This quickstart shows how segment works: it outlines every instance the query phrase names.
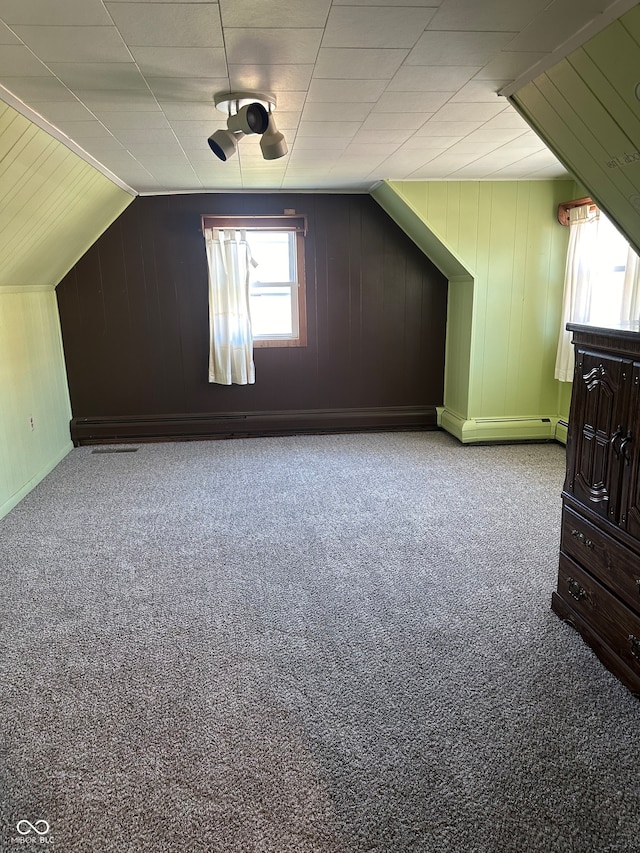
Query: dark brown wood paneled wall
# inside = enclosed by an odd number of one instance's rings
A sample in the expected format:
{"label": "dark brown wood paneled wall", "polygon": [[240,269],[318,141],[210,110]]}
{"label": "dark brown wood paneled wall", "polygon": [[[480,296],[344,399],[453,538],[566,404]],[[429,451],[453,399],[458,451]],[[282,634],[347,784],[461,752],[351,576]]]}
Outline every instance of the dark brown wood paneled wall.
{"label": "dark brown wood paneled wall", "polygon": [[[73,415],[72,436],[76,443],[363,428],[435,427],[435,407],[442,404],[447,291],[446,279],[369,196],[316,194],[196,194],[137,198],[62,280],[57,290]],[[201,213],[219,213],[251,215],[281,213],[288,208],[307,215],[309,227],[305,245],[309,345],[303,348],[255,349],[256,383],[251,386],[222,386],[208,383],[208,303],[206,256],[200,225]]]}

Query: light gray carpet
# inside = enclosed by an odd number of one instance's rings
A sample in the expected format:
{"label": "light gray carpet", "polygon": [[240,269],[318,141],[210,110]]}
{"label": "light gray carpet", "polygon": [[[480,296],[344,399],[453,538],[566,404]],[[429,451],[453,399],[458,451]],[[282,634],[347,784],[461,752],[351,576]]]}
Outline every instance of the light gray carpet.
{"label": "light gray carpet", "polygon": [[[640,849],[640,705],[548,607],[556,579],[564,450],[558,445],[464,447],[442,432],[298,437],[144,445],[135,453],[114,454],[78,448],[0,524],[2,737],[2,850],[19,850],[32,838],[62,853],[188,853],[638,853]],[[51,832],[40,837],[21,820]]]}

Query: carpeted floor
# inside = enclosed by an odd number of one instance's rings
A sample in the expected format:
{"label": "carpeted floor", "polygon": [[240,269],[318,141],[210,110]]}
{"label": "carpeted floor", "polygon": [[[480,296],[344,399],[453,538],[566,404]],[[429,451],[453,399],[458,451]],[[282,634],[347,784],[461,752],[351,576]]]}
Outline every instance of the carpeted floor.
{"label": "carpeted floor", "polygon": [[444,433],[388,433],[143,445],[129,454],[76,449],[0,523],[2,851],[45,846],[66,853],[557,853],[640,853],[640,705],[548,607],[556,580],[564,449],[558,445],[463,447]]}

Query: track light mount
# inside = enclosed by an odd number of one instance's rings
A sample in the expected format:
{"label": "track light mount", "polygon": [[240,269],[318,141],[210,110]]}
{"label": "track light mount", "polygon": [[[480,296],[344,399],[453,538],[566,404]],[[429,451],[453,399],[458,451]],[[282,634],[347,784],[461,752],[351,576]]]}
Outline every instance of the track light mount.
{"label": "track light mount", "polygon": [[214,95],[214,103],[217,109],[227,115],[227,130],[215,130],[208,140],[209,147],[219,159],[225,161],[236,153],[239,140],[244,136],[254,134],[260,135],[260,146],[264,160],[274,160],[285,156],[288,152],[285,137],[277,129],[273,115],[276,105],[276,99],[274,95],[246,91],[224,92]]}
{"label": "track light mount", "polygon": [[217,93],[214,97],[214,103],[217,109],[224,113],[229,117],[238,113],[242,107],[255,103],[261,104],[265,109],[269,113],[276,109],[277,101],[274,95],[247,91]]}

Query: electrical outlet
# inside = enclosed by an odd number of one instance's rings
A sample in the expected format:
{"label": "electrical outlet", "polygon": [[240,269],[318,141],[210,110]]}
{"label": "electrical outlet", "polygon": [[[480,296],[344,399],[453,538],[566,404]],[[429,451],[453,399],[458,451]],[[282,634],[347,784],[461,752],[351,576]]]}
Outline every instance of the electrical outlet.
{"label": "electrical outlet", "polygon": [[30,430],[33,431],[34,431],[35,427],[33,415],[29,416],[29,422]]}

